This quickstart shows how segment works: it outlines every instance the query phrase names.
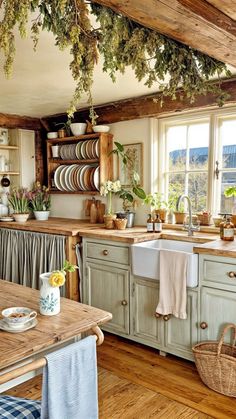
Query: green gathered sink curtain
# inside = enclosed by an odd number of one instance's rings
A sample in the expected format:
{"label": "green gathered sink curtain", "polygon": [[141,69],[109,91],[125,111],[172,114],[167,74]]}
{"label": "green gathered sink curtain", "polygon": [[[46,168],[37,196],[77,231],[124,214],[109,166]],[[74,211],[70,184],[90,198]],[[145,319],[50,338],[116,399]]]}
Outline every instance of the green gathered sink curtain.
{"label": "green gathered sink curtain", "polygon": [[[0,229],[0,278],[12,282],[33,288],[39,289],[40,285],[39,276],[41,273],[59,269],[62,267],[66,258],[65,249],[65,236],[32,232],[7,229]],[[62,290],[62,296],[64,293]]]}

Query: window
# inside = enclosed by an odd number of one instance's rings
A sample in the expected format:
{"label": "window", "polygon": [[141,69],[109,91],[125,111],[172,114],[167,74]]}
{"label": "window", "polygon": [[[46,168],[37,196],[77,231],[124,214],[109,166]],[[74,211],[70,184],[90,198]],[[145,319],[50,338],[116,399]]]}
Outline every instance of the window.
{"label": "window", "polygon": [[198,212],[206,209],[215,214],[222,212],[232,212],[233,198],[225,198],[224,191],[228,186],[236,185],[236,113],[228,110],[226,111],[212,111],[207,113],[188,116],[166,118],[159,120],[159,154],[158,177],[158,190],[165,194],[165,199],[170,198],[173,191],[179,194],[187,194],[190,198],[192,203],[193,211]]}

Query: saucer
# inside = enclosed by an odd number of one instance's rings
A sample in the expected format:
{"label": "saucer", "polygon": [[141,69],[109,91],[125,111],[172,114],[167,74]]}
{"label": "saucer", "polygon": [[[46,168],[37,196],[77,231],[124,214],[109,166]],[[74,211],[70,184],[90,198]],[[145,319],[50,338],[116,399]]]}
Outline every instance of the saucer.
{"label": "saucer", "polygon": [[1,218],[0,216],[0,221],[2,221],[5,222],[3,221],[8,222],[13,221],[15,220],[11,217],[6,216],[2,216]]}
{"label": "saucer", "polygon": [[30,329],[35,327],[36,326],[38,322],[36,318],[31,320],[26,324],[21,326],[18,326],[10,327],[4,320],[0,320],[0,329],[7,332],[14,333],[19,333],[24,332]]}

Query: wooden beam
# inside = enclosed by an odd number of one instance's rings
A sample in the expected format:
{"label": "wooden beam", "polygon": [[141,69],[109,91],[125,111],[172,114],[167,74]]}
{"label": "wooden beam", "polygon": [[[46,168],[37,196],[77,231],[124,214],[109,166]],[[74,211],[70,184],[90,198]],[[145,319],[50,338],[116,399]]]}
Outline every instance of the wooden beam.
{"label": "wooden beam", "polygon": [[42,127],[41,123],[39,118],[35,118],[10,114],[6,114],[0,113],[0,127],[13,128],[19,128],[33,130],[40,130]]}
{"label": "wooden beam", "polygon": [[231,0],[207,0],[207,3],[209,3],[218,9],[225,14],[231,17],[231,19],[232,19],[236,20],[236,11],[235,2]]}
{"label": "wooden beam", "polygon": [[[210,94],[199,96],[194,103],[190,104],[186,98],[182,99],[181,89],[177,95],[177,99],[173,101],[170,97],[166,97],[162,106],[154,100],[159,97],[159,93],[118,101],[102,105],[95,106],[95,112],[99,115],[98,124],[108,124],[121,121],[152,117],[159,117],[171,113],[192,110],[197,110],[218,105],[216,95]],[[222,90],[230,95],[230,98],[225,102],[228,104],[236,104],[236,79],[231,79],[223,82],[222,85]],[[64,122],[68,119],[66,113],[65,113],[49,116],[44,118],[52,129],[54,123]],[[82,122],[89,118],[89,108],[85,108],[77,111],[73,120]]]}
{"label": "wooden beam", "polygon": [[115,11],[124,15],[144,26],[151,28],[173,39],[177,40],[219,60],[236,67],[236,22],[216,8],[204,0],[133,0],[96,0],[96,3],[109,7]]}

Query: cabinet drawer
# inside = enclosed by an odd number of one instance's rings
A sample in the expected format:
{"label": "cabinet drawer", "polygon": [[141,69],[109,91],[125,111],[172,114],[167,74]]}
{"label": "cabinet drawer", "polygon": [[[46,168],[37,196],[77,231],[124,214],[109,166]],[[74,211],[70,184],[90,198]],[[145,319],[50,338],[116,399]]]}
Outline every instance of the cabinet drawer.
{"label": "cabinet drawer", "polygon": [[122,264],[128,265],[129,263],[129,250],[127,247],[123,247],[110,245],[98,243],[86,243],[86,256],[89,258],[99,259],[105,261],[109,261]]}
{"label": "cabinet drawer", "polygon": [[205,259],[204,261],[203,270],[203,279],[204,281],[213,283],[222,284],[229,286],[235,286],[236,288],[236,264],[229,263],[225,262],[221,262],[210,260]]}

